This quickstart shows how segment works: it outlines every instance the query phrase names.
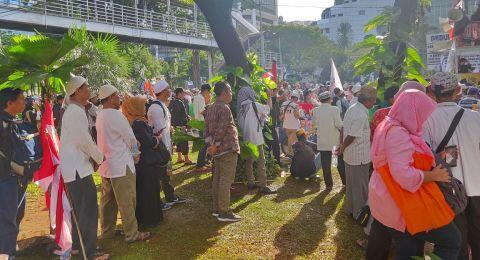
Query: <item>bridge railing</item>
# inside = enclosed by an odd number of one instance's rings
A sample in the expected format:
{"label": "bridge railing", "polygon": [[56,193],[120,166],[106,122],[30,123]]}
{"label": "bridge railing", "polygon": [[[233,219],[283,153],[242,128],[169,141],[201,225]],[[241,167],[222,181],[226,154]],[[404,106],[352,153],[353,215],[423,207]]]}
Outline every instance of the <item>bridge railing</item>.
{"label": "bridge railing", "polygon": [[23,2],[16,0],[0,0],[0,5],[32,12],[42,13],[45,15],[49,15],[65,17],[87,21],[104,23],[141,29],[145,29],[195,37],[209,39],[213,38],[209,25],[206,23],[172,15],[173,14],[155,12],[128,6],[121,5],[106,1],[92,0],[83,1],[79,0],[44,0]]}

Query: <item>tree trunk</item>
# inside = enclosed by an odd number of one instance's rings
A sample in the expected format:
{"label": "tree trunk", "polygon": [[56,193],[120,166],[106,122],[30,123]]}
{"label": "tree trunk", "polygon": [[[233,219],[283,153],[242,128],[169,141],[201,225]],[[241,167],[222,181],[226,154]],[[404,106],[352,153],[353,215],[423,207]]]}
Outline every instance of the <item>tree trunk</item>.
{"label": "tree trunk", "polygon": [[231,13],[232,9],[233,0],[194,0],[208,21],[214,37],[223,55],[227,66],[238,67],[242,67],[247,74],[249,74],[251,70],[251,66],[248,61],[245,51],[233,25]]}
{"label": "tree trunk", "polygon": [[200,68],[200,51],[198,50],[193,50],[192,61],[193,82],[195,87],[200,88],[201,83]]}
{"label": "tree trunk", "polygon": [[[394,7],[400,9],[400,14],[396,22],[396,26],[401,27],[413,26],[417,17],[418,0],[395,0]],[[394,69],[393,81],[398,82],[402,75],[403,71],[401,67],[405,58],[407,46],[406,46],[405,42],[392,42],[390,45],[391,50],[396,54],[397,61],[393,69]]]}

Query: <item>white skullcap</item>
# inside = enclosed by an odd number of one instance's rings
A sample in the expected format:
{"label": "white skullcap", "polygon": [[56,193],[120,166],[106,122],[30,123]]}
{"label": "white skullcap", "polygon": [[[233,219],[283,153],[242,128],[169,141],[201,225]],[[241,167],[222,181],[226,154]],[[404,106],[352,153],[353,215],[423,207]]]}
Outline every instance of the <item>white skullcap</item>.
{"label": "white skullcap", "polygon": [[165,80],[161,80],[157,82],[156,82],[153,87],[153,89],[155,94],[158,94],[163,91],[169,87],[169,85]]}
{"label": "white skullcap", "polygon": [[357,93],[362,89],[362,85],[358,83],[354,85],[352,89],[352,93],[354,94]]}
{"label": "white skullcap", "polygon": [[74,94],[76,90],[88,81],[83,77],[79,76],[73,76],[68,82],[66,88],[66,93],[68,97]]}
{"label": "white skullcap", "polygon": [[100,88],[98,98],[101,100],[105,99],[109,97],[113,94],[119,91],[118,90],[118,89],[111,85],[105,85]]}

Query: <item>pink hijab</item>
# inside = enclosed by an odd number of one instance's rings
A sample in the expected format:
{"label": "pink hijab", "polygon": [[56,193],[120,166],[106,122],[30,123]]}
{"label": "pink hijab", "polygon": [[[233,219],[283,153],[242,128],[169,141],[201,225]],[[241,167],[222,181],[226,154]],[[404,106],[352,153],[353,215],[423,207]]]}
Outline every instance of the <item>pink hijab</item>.
{"label": "pink hijab", "polygon": [[418,151],[427,154],[432,155],[431,149],[429,147],[422,138],[423,130],[423,125],[435,109],[436,103],[423,92],[415,89],[408,89],[399,95],[385,120],[381,122],[375,131],[371,150],[372,160],[375,168],[380,167],[386,164],[386,149],[396,149],[393,147],[387,147],[385,146],[388,131],[392,126],[401,127],[407,130],[410,136],[412,143],[416,146]]}

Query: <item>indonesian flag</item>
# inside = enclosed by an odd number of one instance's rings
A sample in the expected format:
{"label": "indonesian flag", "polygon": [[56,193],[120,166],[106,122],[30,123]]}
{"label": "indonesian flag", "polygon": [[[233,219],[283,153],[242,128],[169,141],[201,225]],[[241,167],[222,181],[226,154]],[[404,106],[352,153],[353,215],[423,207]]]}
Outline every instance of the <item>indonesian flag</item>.
{"label": "indonesian flag", "polygon": [[70,250],[72,245],[71,230],[71,216],[70,214],[71,208],[66,195],[64,182],[60,171],[59,148],[59,139],[54,126],[52,107],[48,100],[45,104],[45,110],[41,121],[40,136],[43,152],[43,157],[42,164],[39,170],[34,173],[34,182],[40,186],[45,193],[47,205],[49,211],[51,227],[55,230],[55,242],[60,247],[62,252]]}

